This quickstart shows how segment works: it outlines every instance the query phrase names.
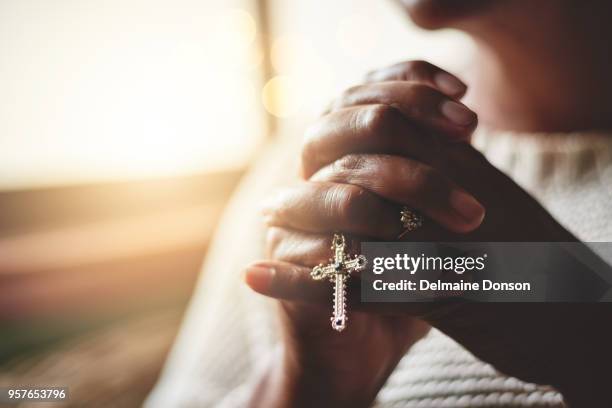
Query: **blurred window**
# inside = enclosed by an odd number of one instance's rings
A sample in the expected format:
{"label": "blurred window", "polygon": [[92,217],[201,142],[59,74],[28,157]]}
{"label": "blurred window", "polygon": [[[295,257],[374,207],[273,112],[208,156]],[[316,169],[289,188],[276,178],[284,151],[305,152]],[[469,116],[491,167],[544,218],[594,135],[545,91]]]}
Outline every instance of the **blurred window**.
{"label": "blurred window", "polygon": [[178,175],[243,166],[253,154],[265,132],[265,118],[259,94],[262,84],[262,63],[261,30],[253,0],[7,0],[0,2],[0,188],[7,188]]}

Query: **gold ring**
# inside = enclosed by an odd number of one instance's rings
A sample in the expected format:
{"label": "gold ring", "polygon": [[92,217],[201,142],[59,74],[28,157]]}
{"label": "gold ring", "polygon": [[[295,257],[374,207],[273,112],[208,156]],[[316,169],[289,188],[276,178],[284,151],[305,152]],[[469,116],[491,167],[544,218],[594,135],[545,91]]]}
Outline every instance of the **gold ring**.
{"label": "gold ring", "polygon": [[405,206],[404,206],[400,213],[401,217],[400,219],[402,224],[405,229],[404,233],[407,232],[413,231],[419,228],[423,225],[424,221],[424,217],[417,212]]}

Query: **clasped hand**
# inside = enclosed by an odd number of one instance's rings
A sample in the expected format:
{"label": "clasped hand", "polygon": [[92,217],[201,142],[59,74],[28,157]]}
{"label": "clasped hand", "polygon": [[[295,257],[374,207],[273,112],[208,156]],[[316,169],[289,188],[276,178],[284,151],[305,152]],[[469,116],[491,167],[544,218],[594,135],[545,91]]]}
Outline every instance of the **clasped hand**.
{"label": "clasped hand", "polygon": [[[346,234],[352,248],[359,248],[360,241],[375,240],[394,241],[401,234],[400,209],[405,205],[426,215],[426,225],[402,238],[413,241],[574,241],[574,237],[562,227],[526,192],[491,164],[468,142],[477,124],[477,115],[459,101],[467,88],[458,78],[426,62],[412,61],[373,72],[364,84],[348,89],[307,132],[302,151],[302,182],[279,192],[266,203],[264,214],[269,226],[266,245],[268,260],[251,265],[246,271],[246,282],[257,292],[281,300],[279,310],[283,338],[281,358],[276,359],[274,372],[282,372],[282,397],[270,405],[307,406],[315,402],[328,406],[368,406],[405,352],[428,331],[430,323],[450,335],[478,356],[505,373],[529,381],[555,385],[571,392],[573,387],[561,367],[579,363],[580,358],[556,362],[566,349],[568,342],[558,342],[558,338],[575,336],[590,329],[576,308],[563,307],[564,317],[550,305],[477,305],[469,304],[425,305],[360,303],[358,290],[349,290],[350,317],[348,330],[339,335],[329,327],[330,286],[311,280],[309,273],[313,266],[329,260],[332,232],[340,231]],[[355,287],[359,285],[358,278],[350,280]],[[556,346],[547,346],[549,341],[557,341]]]}

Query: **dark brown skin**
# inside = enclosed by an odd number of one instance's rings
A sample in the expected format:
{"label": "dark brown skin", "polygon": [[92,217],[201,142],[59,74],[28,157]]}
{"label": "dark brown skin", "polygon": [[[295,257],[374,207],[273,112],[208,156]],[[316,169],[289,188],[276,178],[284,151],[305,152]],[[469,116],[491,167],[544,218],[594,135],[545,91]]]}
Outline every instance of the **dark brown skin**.
{"label": "dark brown skin", "polygon": [[[612,366],[612,331],[607,328],[612,312],[606,305],[487,305],[461,304],[429,306],[360,304],[358,289],[349,300],[353,311],[347,330],[339,336],[329,326],[330,288],[309,278],[310,267],[328,259],[331,233],[339,230],[352,237],[354,247],[360,240],[395,240],[402,231],[397,217],[402,204],[419,210],[428,217],[428,224],[404,238],[417,241],[572,241],[576,239],[554,220],[543,207],[469,145],[469,138],[477,123],[476,113],[459,102],[468,88],[459,79],[425,62],[408,62],[371,73],[366,84],[347,90],[308,132],[302,154],[304,182],[281,192],[267,204],[265,214],[270,227],[267,246],[269,260],[248,267],[245,280],[255,291],[281,300],[279,310],[283,339],[281,348],[271,355],[270,366],[253,391],[252,406],[281,407],[321,406],[340,407],[368,407],[404,353],[434,325],[502,372],[529,381],[556,386],[573,406],[611,406],[607,391],[608,367]],[[402,1],[415,22],[427,28],[456,27],[470,33],[480,46],[467,101],[490,128],[530,131],[611,129],[612,105],[606,101],[612,92],[612,60],[606,42],[612,35],[601,15],[612,15],[612,4],[605,2],[478,0],[459,2],[448,0]]]}

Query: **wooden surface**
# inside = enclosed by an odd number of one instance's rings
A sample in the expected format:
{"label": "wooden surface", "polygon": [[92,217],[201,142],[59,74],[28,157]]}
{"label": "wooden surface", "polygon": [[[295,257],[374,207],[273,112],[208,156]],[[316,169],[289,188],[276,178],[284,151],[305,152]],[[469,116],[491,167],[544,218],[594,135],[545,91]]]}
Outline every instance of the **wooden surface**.
{"label": "wooden surface", "polygon": [[17,407],[29,407],[36,408],[53,407],[128,408],[140,406],[155,382],[179,326],[182,309],[164,311],[155,314],[133,317],[67,340],[43,352],[20,357],[6,363],[0,367],[0,385],[28,385],[69,386],[70,400],[62,403],[22,403]]}
{"label": "wooden surface", "polygon": [[225,204],[241,176],[239,171],[221,174],[101,185],[56,187],[30,191],[0,191],[0,386],[69,386],[71,400],[63,404],[23,403],[18,407],[138,407],[154,384],[179,326],[181,317],[195,284],[208,242]]}

